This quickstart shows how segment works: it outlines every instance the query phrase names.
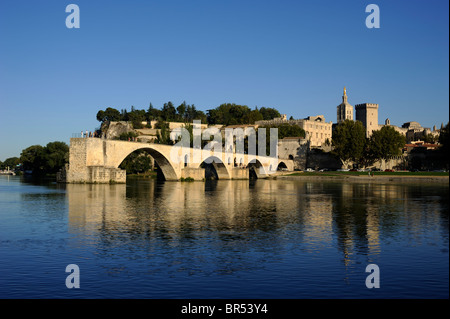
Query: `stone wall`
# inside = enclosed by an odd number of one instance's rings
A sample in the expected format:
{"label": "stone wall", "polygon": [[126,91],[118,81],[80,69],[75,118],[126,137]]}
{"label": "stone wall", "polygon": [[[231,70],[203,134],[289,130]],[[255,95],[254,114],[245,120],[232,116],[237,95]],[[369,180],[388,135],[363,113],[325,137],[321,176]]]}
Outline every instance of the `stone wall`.
{"label": "stone wall", "polygon": [[332,170],[341,169],[342,165],[341,161],[329,152],[326,152],[320,149],[311,149],[308,153],[305,168],[311,168],[317,170],[324,169],[328,169]]}
{"label": "stone wall", "polygon": [[192,178],[195,180],[200,180],[200,181],[205,179],[205,169],[203,168],[194,168],[186,167],[182,169],[181,170],[181,178]]}
{"label": "stone wall", "polygon": [[126,183],[126,171],[118,168],[113,168],[98,166],[91,166],[87,168],[88,174],[88,178],[87,182],[90,183]]}
{"label": "stone wall", "polygon": [[232,179],[249,179],[249,171],[248,169],[240,168],[232,168],[231,172],[232,176]]}
{"label": "stone wall", "polygon": [[108,129],[106,130],[105,135],[106,139],[113,139],[117,138],[122,134],[124,133],[135,132],[135,131],[132,126],[131,122],[121,121],[117,121],[119,122],[110,122],[109,125]]}
{"label": "stone wall", "polygon": [[294,161],[294,165],[293,170],[304,170],[306,166],[306,161],[310,143],[306,139],[296,138],[285,138],[278,141],[278,157],[281,159],[291,159]]}

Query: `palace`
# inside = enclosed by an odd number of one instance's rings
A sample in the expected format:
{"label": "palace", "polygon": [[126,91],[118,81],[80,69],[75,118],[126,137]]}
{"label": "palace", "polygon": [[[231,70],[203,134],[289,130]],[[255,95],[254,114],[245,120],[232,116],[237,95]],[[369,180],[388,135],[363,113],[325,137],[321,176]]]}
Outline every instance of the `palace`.
{"label": "palace", "polygon": [[[439,136],[440,131],[434,125],[433,130],[423,127],[417,122],[413,121],[404,123],[401,127],[393,125],[392,126],[388,117],[385,121],[385,124],[378,124],[378,115],[379,105],[372,103],[355,104],[355,121],[361,121],[366,130],[366,137],[369,138],[372,134],[373,131],[379,130],[384,126],[389,126],[393,128],[398,132],[406,137],[406,143],[421,139],[431,134],[435,138]],[[344,88],[343,102],[337,106],[337,125],[345,120],[353,120],[353,108],[347,101],[346,87]],[[443,123],[440,127],[443,128]]]}

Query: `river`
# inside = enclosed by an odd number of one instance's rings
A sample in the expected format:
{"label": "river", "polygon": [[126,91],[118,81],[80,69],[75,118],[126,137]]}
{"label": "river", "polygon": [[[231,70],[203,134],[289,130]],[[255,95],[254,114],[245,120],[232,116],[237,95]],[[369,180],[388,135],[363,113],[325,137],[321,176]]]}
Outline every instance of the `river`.
{"label": "river", "polygon": [[[448,184],[362,182],[281,180],[182,182],[160,182],[155,180],[129,179],[126,184],[106,185],[57,184],[52,181],[32,181],[19,176],[0,176],[0,298],[163,298],[266,298],[277,299],[362,298],[449,298],[449,209]],[[79,288],[67,288],[66,279],[72,274],[65,267],[74,264],[79,268]],[[372,273],[365,270],[369,264],[377,264],[379,288],[368,288],[365,281]]]}

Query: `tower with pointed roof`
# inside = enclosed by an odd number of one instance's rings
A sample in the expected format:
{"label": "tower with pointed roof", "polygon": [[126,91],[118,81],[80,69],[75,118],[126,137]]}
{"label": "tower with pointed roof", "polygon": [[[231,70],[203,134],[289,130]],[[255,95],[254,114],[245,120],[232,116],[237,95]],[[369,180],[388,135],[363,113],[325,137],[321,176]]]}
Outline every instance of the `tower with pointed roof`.
{"label": "tower with pointed roof", "polygon": [[346,87],[344,87],[342,99],[342,103],[341,104],[337,106],[337,123],[340,123],[346,120],[353,120],[353,106],[349,104],[347,100]]}

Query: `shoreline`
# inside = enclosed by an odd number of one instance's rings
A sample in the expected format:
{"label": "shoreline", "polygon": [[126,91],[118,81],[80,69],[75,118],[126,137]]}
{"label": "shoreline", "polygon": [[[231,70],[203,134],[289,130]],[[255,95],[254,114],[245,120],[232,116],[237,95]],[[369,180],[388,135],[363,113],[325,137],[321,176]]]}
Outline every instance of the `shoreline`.
{"label": "shoreline", "polygon": [[304,180],[325,180],[336,181],[367,182],[425,182],[442,183],[449,184],[449,176],[413,176],[409,175],[405,176],[393,175],[377,175],[373,176],[355,175],[339,176],[341,175],[328,175],[324,176],[316,175],[308,175],[304,176],[300,175],[279,175],[274,178],[281,179]]}

